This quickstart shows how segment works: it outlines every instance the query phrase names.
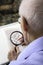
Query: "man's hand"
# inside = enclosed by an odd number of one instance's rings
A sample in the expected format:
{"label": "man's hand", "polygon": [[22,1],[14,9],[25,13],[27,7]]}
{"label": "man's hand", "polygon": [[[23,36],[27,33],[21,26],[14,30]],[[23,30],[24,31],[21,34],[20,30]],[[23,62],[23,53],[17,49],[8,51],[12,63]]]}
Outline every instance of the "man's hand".
{"label": "man's hand", "polygon": [[8,54],[8,57],[9,61],[16,60],[20,52],[19,49],[19,47],[15,47],[13,51],[12,49]]}

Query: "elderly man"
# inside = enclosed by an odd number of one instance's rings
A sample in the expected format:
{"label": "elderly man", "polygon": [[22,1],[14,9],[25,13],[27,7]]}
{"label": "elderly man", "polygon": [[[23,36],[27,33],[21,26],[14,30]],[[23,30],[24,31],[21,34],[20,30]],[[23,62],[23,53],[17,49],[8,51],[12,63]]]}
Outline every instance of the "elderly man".
{"label": "elderly man", "polygon": [[16,60],[12,60],[9,65],[43,65],[43,0],[22,0],[19,10],[19,12],[21,19],[20,18],[21,23],[21,27],[23,32],[25,43],[29,43],[29,44],[23,51],[23,53],[22,51]]}

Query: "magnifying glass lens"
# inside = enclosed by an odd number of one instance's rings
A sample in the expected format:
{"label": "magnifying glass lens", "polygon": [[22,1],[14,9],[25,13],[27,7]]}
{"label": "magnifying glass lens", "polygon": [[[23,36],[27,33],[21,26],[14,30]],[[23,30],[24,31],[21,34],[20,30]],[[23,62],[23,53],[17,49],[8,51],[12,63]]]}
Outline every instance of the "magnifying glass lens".
{"label": "magnifying glass lens", "polygon": [[11,33],[10,38],[11,42],[15,45],[19,45],[23,43],[24,39],[23,34],[19,31],[15,31]]}

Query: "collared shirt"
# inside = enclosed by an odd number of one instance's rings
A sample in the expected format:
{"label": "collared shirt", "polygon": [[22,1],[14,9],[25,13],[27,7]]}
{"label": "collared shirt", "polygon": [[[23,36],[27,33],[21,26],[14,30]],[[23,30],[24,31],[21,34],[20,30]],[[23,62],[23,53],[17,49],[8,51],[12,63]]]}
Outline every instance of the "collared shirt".
{"label": "collared shirt", "polygon": [[39,38],[30,43],[23,51],[24,52],[21,52],[17,59],[18,60],[15,60],[11,61],[9,65],[43,65],[43,36]]}

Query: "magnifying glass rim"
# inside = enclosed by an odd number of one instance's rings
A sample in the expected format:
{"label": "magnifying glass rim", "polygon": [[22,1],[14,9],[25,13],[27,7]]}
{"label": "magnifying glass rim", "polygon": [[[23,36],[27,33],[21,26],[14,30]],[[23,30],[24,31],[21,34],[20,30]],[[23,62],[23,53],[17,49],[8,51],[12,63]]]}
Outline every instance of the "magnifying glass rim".
{"label": "magnifying glass rim", "polygon": [[[22,44],[24,41],[24,37],[22,33],[23,32],[17,31],[13,31],[10,35],[10,41],[11,41],[13,45],[18,46],[18,45],[22,45]],[[11,36],[16,32],[17,32],[21,34],[22,34],[23,41],[21,43],[17,44],[12,41]]]}

